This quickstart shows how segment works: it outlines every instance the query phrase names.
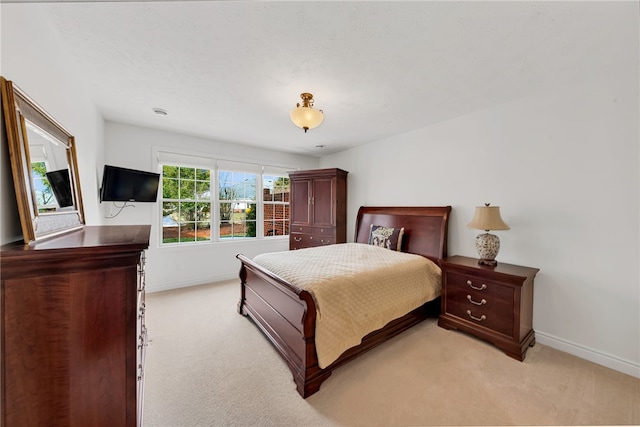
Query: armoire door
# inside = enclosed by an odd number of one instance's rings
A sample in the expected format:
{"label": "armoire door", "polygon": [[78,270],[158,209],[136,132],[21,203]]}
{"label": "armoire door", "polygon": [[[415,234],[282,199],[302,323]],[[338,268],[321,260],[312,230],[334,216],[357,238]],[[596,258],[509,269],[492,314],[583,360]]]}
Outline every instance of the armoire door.
{"label": "armoire door", "polygon": [[311,179],[303,179],[299,180],[290,180],[292,202],[291,205],[291,224],[301,224],[310,225],[312,222],[312,210],[310,209],[311,203]]}
{"label": "armoire door", "polygon": [[319,177],[313,179],[313,187],[311,203],[312,209],[312,219],[313,225],[320,226],[335,226],[335,211],[334,207],[335,199],[335,177]]}

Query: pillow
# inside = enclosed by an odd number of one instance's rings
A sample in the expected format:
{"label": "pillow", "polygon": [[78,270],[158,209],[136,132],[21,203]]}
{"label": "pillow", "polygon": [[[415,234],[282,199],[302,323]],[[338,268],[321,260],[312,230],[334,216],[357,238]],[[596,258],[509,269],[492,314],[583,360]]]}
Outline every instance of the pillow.
{"label": "pillow", "polygon": [[372,224],[371,226],[368,244],[387,248],[391,250],[400,251],[402,244],[402,239],[404,232],[404,227],[400,228],[387,227]]}

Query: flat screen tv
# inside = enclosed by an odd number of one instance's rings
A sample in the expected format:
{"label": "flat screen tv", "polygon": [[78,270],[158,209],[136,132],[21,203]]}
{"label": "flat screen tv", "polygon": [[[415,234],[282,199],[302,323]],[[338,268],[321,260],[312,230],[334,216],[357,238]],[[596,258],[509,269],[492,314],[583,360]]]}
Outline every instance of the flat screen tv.
{"label": "flat screen tv", "polygon": [[126,202],[156,202],[160,175],[156,173],[118,167],[105,164],[103,173],[102,186],[100,190],[100,201]]}
{"label": "flat screen tv", "polygon": [[60,208],[68,207],[74,205],[69,172],[68,169],[61,169],[61,170],[46,172],[46,175],[56,200]]}

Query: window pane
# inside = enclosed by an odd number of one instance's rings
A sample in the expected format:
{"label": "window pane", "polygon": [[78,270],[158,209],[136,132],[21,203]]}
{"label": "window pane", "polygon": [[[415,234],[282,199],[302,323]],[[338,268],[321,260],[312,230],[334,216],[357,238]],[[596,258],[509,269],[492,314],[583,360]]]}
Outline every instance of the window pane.
{"label": "window pane", "polygon": [[219,216],[221,221],[230,221],[233,210],[233,205],[230,203],[225,202],[221,202],[220,205],[220,209]]}
{"label": "window pane", "polygon": [[247,208],[245,217],[246,223],[246,237],[256,237],[256,204],[252,204]]}
{"label": "window pane", "polygon": [[193,180],[187,180],[181,179],[180,182],[180,198],[183,199],[195,199],[195,181]]}
{"label": "window pane", "polygon": [[176,178],[176,180],[179,176],[179,168],[175,166],[163,165],[163,177],[172,178]]}
{"label": "window pane", "polygon": [[282,220],[286,218],[285,214],[287,206],[283,205],[279,204],[281,205],[274,205],[273,214],[273,218]]}
{"label": "window pane", "polygon": [[208,222],[197,222],[196,224],[197,232],[196,236],[196,240],[200,241],[205,240],[210,240],[211,236],[210,229],[210,223]]}
{"label": "window pane", "polygon": [[196,179],[209,182],[210,180],[210,171],[207,169],[197,169],[196,172]]}
{"label": "window pane", "polygon": [[210,219],[210,204],[208,203],[196,203],[195,208],[196,215],[195,218],[196,221],[209,221]]}
{"label": "window pane", "polygon": [[226,238],[232,237],[233,236],[232,231],[233,225],[231,221],[221,221],[220,224],[219,229],[220,237],[221,239]]}
{"label": "window pane", "polygon": [[274,185],[274,181],[275,177],[268,175],[264,175],[263,178],[263,201],[273,201]]}
{"label": "window pane", "polygon": [[190,221],[188,222],[195,221],[196,216],[195,211],[196,213],[195,206],[196,204],[193,202],[182,202],[179,204],[180,208],[179,216],[181,222]]}
{"label": "window pane", "polygon": [[193,168],[181,167],[180,170],[180,178],[183,179],[195,179],[195,169]]}
{"label": "window pane", "polygon": [[178,190],[179,186],[179,182],[178,179],[169,178],[163,177],[162,184],[162,197],[168,199],[179,199],[179,194]]}
{"label": "window pane", "polygon": [[162,242],[165,243],[176,243],[180,240],[178,238],[179,232],[179,227],[177,226],[163,226],[162,231]]}
{"label": "window pane", "polygon": [[220,171],[219,174],[219,200],[233,200],[234,198],[231,176],[232,175],[230,172]]}
{"label": "window pane", "polygon": [[195,223],[184,223],[180,225],[180,242],[186,242],[195,241]]}
{"label": "window pane", "polygon": [[209,200],[210,198],[210,185],[209,181],[196,181],[195,184],[196,199],[201,200]]}

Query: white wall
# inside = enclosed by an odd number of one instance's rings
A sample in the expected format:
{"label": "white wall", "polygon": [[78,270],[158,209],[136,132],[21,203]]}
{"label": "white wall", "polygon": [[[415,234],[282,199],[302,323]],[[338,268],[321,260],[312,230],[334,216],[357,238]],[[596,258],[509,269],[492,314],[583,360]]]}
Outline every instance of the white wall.
{"label": "white wall", "polygon": [[[95,187],[94,164],[102,162],[103,148],[103,121],[95,106],[87,97],[74,70],[74,64],[68,60],[37,5],[2,4],[0,8],[1,32],[1,54],[0,73],[24,91],[61,124],[76,138],[81,187],[83,191],[86,224],[98,224],[101,219],[98,209],[97,196],[92,192],[85,193],[83,189]],[[18,240],[22,238],[10,173],[10,165],[5,141],[2,140],[2,183],[0,190],[1,243],[5,243]],[[4,126],[4,115],[2,121]]]}
{"label": "white wall", "polygon": [[537,341],[636,376],[640,376],[639,178],[638,60],[625,69],[595,72],[556,90],[519,100],[436,125],[372,143],[321,159],[320,167],[339,167],[349,171],[348,191],[350,231],[359,205],[452,205],[449,253],[475,257],[474,236],[480,232],[466,228],[476,206],[488,202],[500,206],[503,218],[512,230],[495,232],[502,240],[498,261],[540,268],[535,283],[534,319]]}
{"label": "white wall", "polygon": [[[236,241],[197,245],[160,247],[160,204],[140,203],[134,204],[135,208],[126,208],[114,218],[108,218],[118,211],[111,202],[104,202],[102,207],[106,224],[152,224],[150,247],[147,253],[147,290],[156,291],[235,278],[238,277],[240,262],[234,257],[239,252],[251,257],[263,252],[288,250],[288,239],[285,237],[262,239],[255,241]],[[158,171],[157,150],[163,150],[178,153],[191,154],[214,158],[243,161],[281,166],[293,169],[309,169],[318,167],[319,158],[296,155],[210,140],[111,122],[105,124],[105,164],[148,171]]]}

